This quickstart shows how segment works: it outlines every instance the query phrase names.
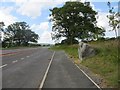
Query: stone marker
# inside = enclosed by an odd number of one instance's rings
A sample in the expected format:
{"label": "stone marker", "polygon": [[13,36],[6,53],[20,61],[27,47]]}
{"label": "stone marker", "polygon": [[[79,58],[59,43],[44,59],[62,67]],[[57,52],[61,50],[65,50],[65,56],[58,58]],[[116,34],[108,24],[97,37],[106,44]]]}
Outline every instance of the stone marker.
{"label": "stone marker", "polygon": [[89,45],[85,43],[81,42],[79,44],[78,52],[80,61],[81,60],[82,60],[86,58],[87,57],[94,56],[95,54],[95,49],[94,49]]}

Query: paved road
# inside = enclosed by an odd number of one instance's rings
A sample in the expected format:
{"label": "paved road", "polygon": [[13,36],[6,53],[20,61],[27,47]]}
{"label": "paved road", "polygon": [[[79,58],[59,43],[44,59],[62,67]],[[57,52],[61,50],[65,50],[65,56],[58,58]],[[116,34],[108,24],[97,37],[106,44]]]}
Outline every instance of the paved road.
{"label": "paved road", "polygon": [[2,84],[3,88],[38,88],[43,77],[49,62],[52,56],[53,52],[54,51],[48,51],[48,49],[46,48],[38,48],[34,49],[31,49],[22,51],[17,53],[13,55],[7,56],[3,56],[2,61],[3,61],[3,65],[7,64],[8,65],[2,68],[2,74],[3,76],[2,81],[3,79]]}
{"label": "paved road", "polygon": [[67,57],[64,52],[60,51],[58,53],[57,51],[55,55],[50,69],[43,88],[97,88],[82,72],[71,62],[73,61],[70,61]]}
{"label": "paved road", "polygon": [[[97,88],[79,69],[69,60],[63,51],[57,51],[54,55],[53,59],[50,58],[52,58],[54,52],[45,48],[35,48],[31,49],[28,49],[22,50],[18,52],[11,55],[7,55],[3,56],[2,60],[3,62],[3,67],[1,67],[0,68],[2,68],[2,75],[3,75],[2,80],[2,87],[5,88],[39,88],[42,82],[43,84],[43,88]],[[43,78],[47,68],[48,68],[49,62],[52,60],[51,65],[47,74],[47,75],[44,82],[43,79]]]}

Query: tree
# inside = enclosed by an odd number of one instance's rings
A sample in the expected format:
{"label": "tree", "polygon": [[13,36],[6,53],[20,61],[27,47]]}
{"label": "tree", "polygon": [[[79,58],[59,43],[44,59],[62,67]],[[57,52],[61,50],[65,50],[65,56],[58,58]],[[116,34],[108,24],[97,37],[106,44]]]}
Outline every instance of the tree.
{"label": "tree", "polygon": [[4,22],[0,22],[0,41],[1,43],[2,33],[4,31],[3,26],[5,26]]}
{"label": "tree", "polygon": [[54,9],[50,9],[51,13],[50,16],[52,17],[51,20],[52,22],[53,20],[53,24],[52,31],[53,31],[52,35],[53,39],[56,39],[57,40],[62,37],[66,37],[66,39],[68,42],[68,44],[73,44],[73,42],[74,42],[76,38],[81,39],[86,39],[94,37],[95,34],[99,34],[98,31],[101,31],[103,31],[100,27],[99,30],[98,29],[97,25],[95,24],[97,23],[96,20],[95,16],[97,15],[97,12],[92,9],[92,7],[91,7],[89,2],[82,3],[80,2],[66,2],[64,6],[59,8],[57,7],[52,8]]}
{"label": "tree", "polygon": [[36,34],[34,33],[36,32],[34,32],[29,29],[27,30],[25,30],[24,35],[24,40],[23,38],[24,45],[28,45],[29,40],[31,42],[37,42],[39,36]]}
{"label": "tree", "polygon": [[18,22],[14,23],[10,25],[5,29],[5,33],[6,37],[5,36],[4,41],[7,41],[8,42],[10,46],[17,45],[17,46],[24,45],[28,45],[28,42],[37,42],[38,38],[39,38],[38,34],[34,33],[36,32],[31,31],[30,27],[29,26],[26,22]]}
{"label": "tree", "polygon": [[[109,24],[111,28],[112,26],[112,30],[116,31],[115,32],[116,38],[117,36],[117,31],[120,27],[120,17],[119,19],[120,15],[120,12],[119,11],[117,12],[114,11],[114,7],[112,7],[110,2],[107,3],[107,4],[109,8],[109,15],[107,15],[107,16],[109,20]],[[119,3],[120,3],[120,2],[119,1]]]}
{"label": "tree", "polygon": [[5,26],[4,22],[0,22],[0,31],[3,31],[3,26]]}

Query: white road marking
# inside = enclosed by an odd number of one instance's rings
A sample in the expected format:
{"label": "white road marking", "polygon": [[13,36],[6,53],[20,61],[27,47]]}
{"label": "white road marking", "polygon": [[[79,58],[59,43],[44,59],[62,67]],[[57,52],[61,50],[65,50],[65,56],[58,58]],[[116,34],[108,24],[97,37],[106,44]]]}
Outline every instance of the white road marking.
{"label": "white road marking", "polygon": [[7,66],[7,64],[3,64],[5,65],[0,66],[0,68],[2,68],[6,66]]}
{"label": "white road marking", "polygon": [[26,56],[27,58],[31,56]]}
{"label": "white road marking", "polygon": [[18,60],[17,60],[13,61],[11,62],[14,63],[18,62]]}
{"label": "white road marking", "polygon": [[[85,72],[81,69],[80,68],[80,67],[71,60],[70,60],[82,73],[95,85],[98,89],[102,90],[101,87],[96,84]],[[65,55],[69,58],[66,53]]]}
{"label": "white road marking", "polygon": [[50,61],[47,68],[42,80],[42,81],[39,87],[39,90],[41,90],[43,86],[47,76],[49,70],[54,57],[55,53],[55,50]]}
{"label": "white road marking", "polygon": [[21,58],[21,60],[24,60],[24,58]]}
{"label": "white road marking", "polygon": [[99,86],[87,75],[83,70],[79,68],[79,66],[75,64],[82,73],[92,82],[95,86],[101,90],[103,90],[99,87],[101,86]]}

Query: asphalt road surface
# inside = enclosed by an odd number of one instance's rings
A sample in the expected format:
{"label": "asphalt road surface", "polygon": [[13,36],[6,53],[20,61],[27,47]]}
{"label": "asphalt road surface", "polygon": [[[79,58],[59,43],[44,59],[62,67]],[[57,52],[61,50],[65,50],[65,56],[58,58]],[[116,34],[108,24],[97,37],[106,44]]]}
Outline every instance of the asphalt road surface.
{"label": "asphalt road surface", "polygon": [[65,54],[64,52],[60,51],[58,53],[57,51],[54,57],[54,59],[51,65],[51,67],[49,71],[48,75],[44,84],[44,87],[42,88],[62,88],[60,87],[65,88],[97,88],[82,72],[72,63]]}
{"label": "asphalt road surface", "polygon": [[37,48],[33,49],[27,49],[19,52],[12,55],[12,54],[7,56],[3,56],[2,61],[4,66],[5,64],[6,66],[2,68],[2,87],[5,88],[38,88],[43,77],[49,62],[53,53],[53,51],[50,51],[46,48]]}
{"label": "asphalt road surface", "polygon": [[[42,84],[42,88],[99,88],[87,77],[73,64],[71,60],[69,60],[63,51],[55,51],[57,52],[52,51],[47,48],[42,48],[42,47],[40,48],[35,48],[19,50],[15,51],[13,50],[11,54],[5,55],[2,56],[2,66],[0,66],[1,69],[2,67],[2,88],[40,88]],[[47,71],[48,69],[48,73]]]}

